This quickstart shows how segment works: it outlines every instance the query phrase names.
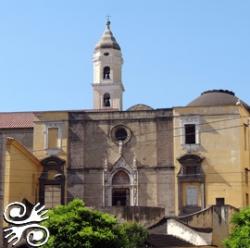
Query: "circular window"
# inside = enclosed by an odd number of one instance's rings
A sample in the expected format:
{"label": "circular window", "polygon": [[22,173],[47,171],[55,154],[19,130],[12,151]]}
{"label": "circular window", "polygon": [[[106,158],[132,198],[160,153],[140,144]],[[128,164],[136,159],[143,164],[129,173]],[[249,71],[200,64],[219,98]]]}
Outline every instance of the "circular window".
{"label": "circular window", "polygon": [[121,127],[119,128],[115,131],[115,137],[117,141],[123,141],[127,139],[128,135],[128,134],[125,128]]}
{"label": "circular window", "polygon": [[128,142],[131,136],[131,134],[130,130],[126,127],[122,125],[120,125],[115,127],[114,127],[111,132],[112,139],[117,143],[121,142],[125,143]]}

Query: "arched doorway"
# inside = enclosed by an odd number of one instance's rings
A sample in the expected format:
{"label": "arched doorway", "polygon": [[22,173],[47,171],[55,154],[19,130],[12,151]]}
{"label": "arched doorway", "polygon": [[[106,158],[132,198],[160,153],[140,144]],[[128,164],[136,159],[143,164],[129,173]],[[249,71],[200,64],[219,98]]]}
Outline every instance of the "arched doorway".
{"label": "arched doorway", "polygon": [[126,206],[130,205],[130,180],[129,176],[125,171],[121,170],[117,172],[116,172],[113,177],[112,180],[112,206]]}

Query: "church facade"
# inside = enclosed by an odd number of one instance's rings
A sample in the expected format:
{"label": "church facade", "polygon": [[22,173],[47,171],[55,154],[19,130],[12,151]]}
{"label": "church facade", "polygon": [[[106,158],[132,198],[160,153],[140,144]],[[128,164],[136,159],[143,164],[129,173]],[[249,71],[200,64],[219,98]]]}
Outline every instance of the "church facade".
{"label": "church facade", "polygon": [[[121,206],[137,206],[160,207],[165,209],[167,215],[174,215],[174,175],[172,141],[172,110],[137,110],[141,106],[136,106],[127,111],[97,112],[82,113],[80,112],[71,112],[69,115],[69,147],[70,159],[68,162],[68,197],[79,197],[85,200],[86,204],[90,206],[102,207]],[[75,178],[79,178],[81,183],[77,185],[75,183]]]}

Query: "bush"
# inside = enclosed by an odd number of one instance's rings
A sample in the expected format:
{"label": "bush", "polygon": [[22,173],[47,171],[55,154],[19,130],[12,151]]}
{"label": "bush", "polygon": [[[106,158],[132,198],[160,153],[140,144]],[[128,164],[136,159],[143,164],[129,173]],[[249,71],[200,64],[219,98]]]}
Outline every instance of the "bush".
{"label": "bush", "polygon": [[82,247],[87,248],[99,247],[106,248],[131,248],[142,247],[147,237],[147,231],[142,226],[135,223],[129,223],[119,224],[116,218],[108,214],[85,207],[83,201],[76,199],[66,205],[57,207],[49,211],[49,219],[44,222],[44,225],[47,226],[50,232],[50,237],[48,243],[42,247],[47,248],[78,248]]}
{"label": "bush", "polygon": [[234,226],[232,232],[229,237],[229,238],[224,241],[225,247],[228,248],[249,248],[250,246],[250,208],[246,208],[237,213],[233,214],[232,222]]}

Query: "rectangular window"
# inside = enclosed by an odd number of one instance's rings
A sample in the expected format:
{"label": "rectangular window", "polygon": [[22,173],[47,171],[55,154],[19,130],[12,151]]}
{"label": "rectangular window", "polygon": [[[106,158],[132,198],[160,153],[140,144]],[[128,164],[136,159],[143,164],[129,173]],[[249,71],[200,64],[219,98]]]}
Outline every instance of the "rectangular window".
{"label": "rectangular window", "polygon": [[223,198],[216,198],[216,205],[219,206],[224,206],[225,204],[225,199]]}
{"label": "rectangular window", "polygon": [[186,198],[187,206],[198,206],[198,191],[197,187],[193,186],[189,186],[187,189],[186,193],[188,194],[186,194],[187,200]]}
{"label": "rectangular window", "polygon": [[246,193],[246,205],[248,208],[249,204],[249,195],[250,194]]}
{"label": "rectangular window", "polygon": [[185,131],[185,144],[196,144],[196,128],[195,124],[186,124],[184,125]]}
{"label": "rectangular window", "polygon": [[45,185],[45,196],[44,203],[47,208],[52,208],[56,206],[61,204],[61,186],[59,185]]}
{"label": "rectangular window", "polygon": [[52,128],[48,128],[48,149],[53,149],[58,148],[58,136],[59,132],[58,128],[54,128],[54,127]]}

